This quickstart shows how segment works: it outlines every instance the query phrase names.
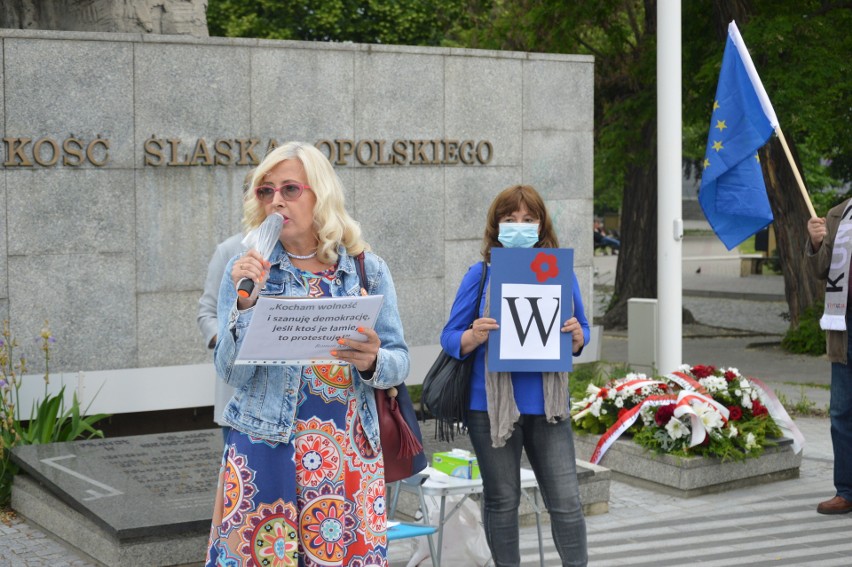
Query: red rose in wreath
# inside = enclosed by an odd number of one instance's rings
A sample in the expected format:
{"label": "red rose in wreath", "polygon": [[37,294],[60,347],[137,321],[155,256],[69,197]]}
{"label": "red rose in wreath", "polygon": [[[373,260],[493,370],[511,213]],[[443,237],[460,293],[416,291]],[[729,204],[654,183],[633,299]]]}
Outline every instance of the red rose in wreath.
{"label": "red rose in wreath", "polygon": [[675,405],[669,405],[661,406],[656,410],[654,418],[656,424],[660,427],[665,427],[674,415]]}
{"label": "red rose in wreath", "polygon": [[752,413],[754,417],[757,417],[770,414],[767,408],[758,400],[753,401]]}
{"label": "red rose in wreath", "polygon": [[710,365],[707,366],[703,365],[697,365],[692,368],[692,373],[695,377],[700,379],[708,377],[712,375],[716,370],[714,366]]}
{"label": "red rose in wreath", "polygon": [[556,256],[541,251],[535,258],[531,265],[531,269],[535,272],[537,281],[540,283],[545,281],[548,279],[558,276],[559,272]]}
{"label": "red rose in wreath", "polygon": [[742,409],[738,406],[728,406],[729,414],[729,421],[739,421],[743,416]]}

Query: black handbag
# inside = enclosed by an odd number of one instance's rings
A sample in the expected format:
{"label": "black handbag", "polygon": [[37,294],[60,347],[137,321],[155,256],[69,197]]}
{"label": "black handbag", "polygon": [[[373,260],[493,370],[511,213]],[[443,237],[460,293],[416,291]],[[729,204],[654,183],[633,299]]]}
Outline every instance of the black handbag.
{"label": "black handbag", "polygon": [[[473,352],[462,361],[453,357],[442,350],[424,378],[421,399],[421,403],[436,420],[436,438],[442,441],[453,441],[457,425],[463,433],[466,429],[470,392],[470,379],[474,357]],[[486,263],[482,262],[482,273],[471,322],[477,318],[479,307],[486,276]]]}
{"label": "black handbag", "polygon": [[[379,421],[380,439],[384,461],[384,475],[386,484],[407,478],[422,471],[428,465],[422,443],[422,435],[412,401],[406,385],[402,384],[388,389],[374,389],[376,406]],[[362,286],[362,293],[366,293],[366,275],[364,263],[364,252],[355,257],[359,276]]]}

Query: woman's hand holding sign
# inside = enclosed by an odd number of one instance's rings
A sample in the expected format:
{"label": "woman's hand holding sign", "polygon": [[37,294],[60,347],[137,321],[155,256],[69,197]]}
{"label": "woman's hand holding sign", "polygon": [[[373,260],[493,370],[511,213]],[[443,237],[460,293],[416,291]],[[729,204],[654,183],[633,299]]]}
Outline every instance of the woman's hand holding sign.
{"label": "woman's hand holding sign", "polygon": [[381,344],[378,334],[373,329],[366,327],[360,327],[356,330],[365,336],[366,340],[362,341],[345,338],[338,339],[338,344],[348,348],[332,350],[331,355],[339,359],[349,363],[356,367],[361,372],[371,372],[375,370],[378,354]]}
{"label": "woman's hand holding sign", "polygon": [[500,329],[497,321],[492,318],[485,317],[477,319],[472,323],[471,328],[467,330],[462,334],[461,347],[461,352],[463,355],[473,351],[476,348],[487,341],[489,336],[490,331]]}
{"label": "woman's hand holding sign", "polygon": [[576,317],[572,317],[564,323],[561,329],[562,333],[572,333],[572,353],[576,354],[584,345],[583,329],[580,323]]}

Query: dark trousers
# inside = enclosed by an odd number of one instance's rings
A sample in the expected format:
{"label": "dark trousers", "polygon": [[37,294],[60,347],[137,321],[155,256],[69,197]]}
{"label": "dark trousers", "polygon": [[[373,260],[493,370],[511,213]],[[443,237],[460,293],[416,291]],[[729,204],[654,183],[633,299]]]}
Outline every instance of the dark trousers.
{"label": "dark trousers", "polygon": [[524,449],[534,472],[546,507],[550,515],[552,535],[563,566],[587,566],[587,545],[586,528],[580,500],[570,419],[549,425],[543,415],[522,415],[511,436],[503,447],[495,448],[491,445],[490,424],[487,412],[471,411],[468,417],[469,434],[477,457],[483,482],[483,520],[486,537],[496,567],[518,567],[520,562],[518,513],[521,499],[520,478],[521,453]]}

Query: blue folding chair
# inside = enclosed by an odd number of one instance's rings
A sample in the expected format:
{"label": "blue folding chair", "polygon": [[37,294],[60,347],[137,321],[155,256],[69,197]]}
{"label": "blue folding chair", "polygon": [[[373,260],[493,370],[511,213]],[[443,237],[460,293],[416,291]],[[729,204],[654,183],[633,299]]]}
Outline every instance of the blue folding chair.
{"label": "blue folding chair", "polygon": [[438,527],[428,524],[428,518],[424,515],[427,509],[421,485],[429,478],[427,474],[418,474],[391,484],[387,487],[393,490],[393,495],[389,509],[389,520],[393,520],[400,491],[399,483],[401,482],[416,488],[419,496],[420,509],[423,523],[415,523],[403,522],[387,528],[387,538],[388,542],[405,538],[427,536],[431,560],[433,567],[440,567],[432,535],[438,531]]}

